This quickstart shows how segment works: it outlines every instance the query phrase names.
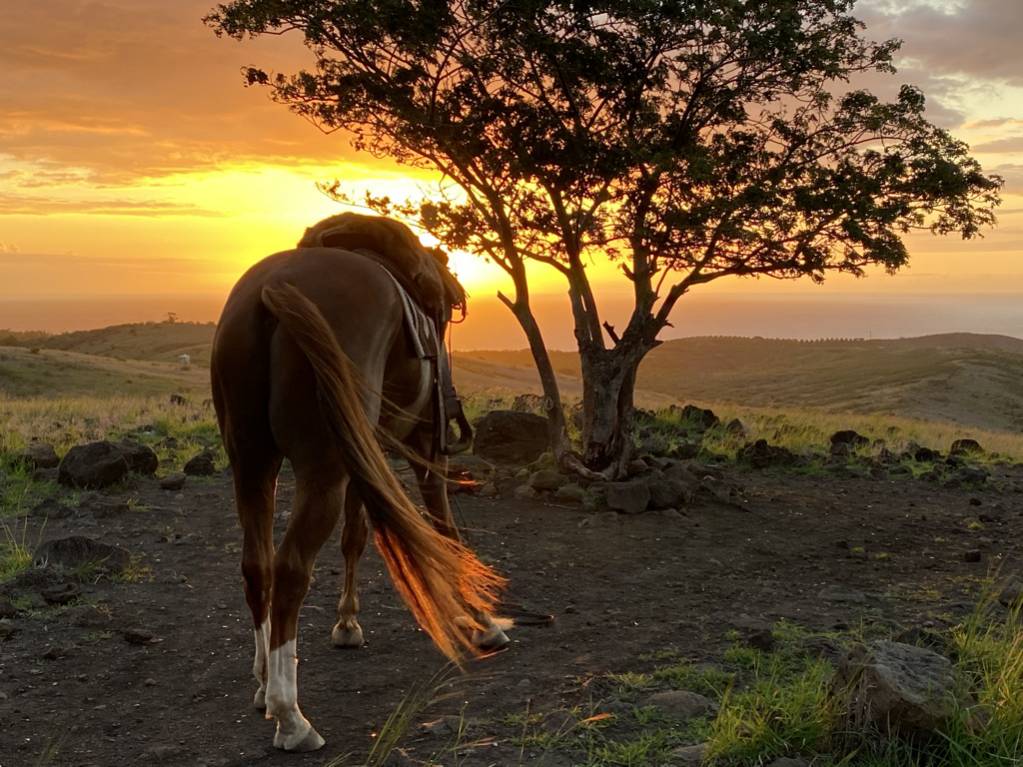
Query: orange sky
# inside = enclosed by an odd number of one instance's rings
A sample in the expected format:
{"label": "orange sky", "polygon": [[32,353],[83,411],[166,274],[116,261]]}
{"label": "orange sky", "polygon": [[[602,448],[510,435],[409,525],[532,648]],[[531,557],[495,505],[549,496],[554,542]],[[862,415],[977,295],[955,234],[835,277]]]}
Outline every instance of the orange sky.
{"label": "orange sky", "polygon": [[[6,75],[0,83],[0,327],[55,327],[56,299],[132,296],[171,306],[166,296],[196,294],[209,298],[202,306],[214,307],[243,269],[268,253],[292,246],[305,226],[340,209],[316,190],[315,181],[341,178],[356,195],[362,188],[399,197],[415,193],[430,178],[352,152],[341,135],[328,136],[269,100],[264,90],[243,88],[239,69],[247,63],[288,71],[310,59],[297,40],[286,37],[240,43],[217,38],[199,22],[211,2],[148,0],[38,0],[0,18],[0,66]],[[969,142],[987,170],[1002,173],[1007,180],[999,227],[977,243],[915,235],[911,240],[912,267],[897,277],[873,276],[865,281],[834,279],[823,288],[797,283],[738,281],[704,288],[709,295],[740,301],[788,295],[810,299],[907,295],[1023,296],[1023,58],[1017,41],[1023,38],[1023,18],[1017,0],[913,1],[876,0],[857,9],[877,38],[892,35],[906,38],[898,77],[875,88],[885,94],[904,81],[920,84],[928,95],[932,117]],[[455,267],[481,306],[502,282],[503,274],[465,254],[455,254]],[[610,308],[619,305],[629,286],[608,267],[594,273],[603,299]],[[511,325],[503,326],[491,346],[522,346]],[[554,276],[538,272],[538,292],[563,293]],[[212,319],[216,309],[196,309],[196,318]]]}

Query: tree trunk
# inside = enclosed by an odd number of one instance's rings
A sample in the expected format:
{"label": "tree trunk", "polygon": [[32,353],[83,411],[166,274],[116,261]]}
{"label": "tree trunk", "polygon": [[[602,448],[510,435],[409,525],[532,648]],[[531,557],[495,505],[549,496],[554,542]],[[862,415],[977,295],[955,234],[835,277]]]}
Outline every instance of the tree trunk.
{"label": "tree trunk", "polygon": [[583,460],[588,469],[604,472],[612,477],[623,477],[633,452],[632,431],[634,416],[634,390],[638,366],[645,352],[625,350],[620,347],[612,350],[582,353],[584,423],[583,428]]}
{"label": "tree trunk", "polygon": [[511,302],[499,295],[509,307],[521,326],[527,338],[544,394],[543,409],[548,422],[548,430],[551,447],[557,461],[560,465],[570,453],[571,447],[568,438],[558,382],[541,332],[528,303],[518,302]]}

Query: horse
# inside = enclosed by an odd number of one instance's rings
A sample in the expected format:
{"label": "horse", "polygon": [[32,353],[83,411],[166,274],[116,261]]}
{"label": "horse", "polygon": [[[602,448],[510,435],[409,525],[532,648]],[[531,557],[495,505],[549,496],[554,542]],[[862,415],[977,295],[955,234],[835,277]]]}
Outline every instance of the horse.
{"label": "horse", "polygon": [[[394,585],[416,619],[441,652],[451,659],[508,641],[491,617],[503,579],[481,562],[459,538],[448,503],[444,456],[436,455],[438,420],[434,400],[439,395],[429,361],[416,354],[405,326],[402,287],[371,252],[314,246],[279,252],[257,263],[240,278],[227,300],[215,333],[211,359],[211,382],[218,423],[233,474],[235,501],[243,539],[241,564],[245,597],[252,615],[255,646],[253,671],[258,687],[253,704],[276,722],[274,745],[289,752],[319,749],[325,742],[299,709],[297,682],[297,620],[318,552],[345,513],[341,546],[346,562],[345,584],[331,636],[335,646],[361,646],[363,633],[357,618],[356,566],[372,526],[375,542]],[[407,450],[432,525],[408,497],[377,440],[381,433]],[[274,550],[273,521],[277,478],[284,457],[292,464],[296,485],[295,505],[282,540]]]}

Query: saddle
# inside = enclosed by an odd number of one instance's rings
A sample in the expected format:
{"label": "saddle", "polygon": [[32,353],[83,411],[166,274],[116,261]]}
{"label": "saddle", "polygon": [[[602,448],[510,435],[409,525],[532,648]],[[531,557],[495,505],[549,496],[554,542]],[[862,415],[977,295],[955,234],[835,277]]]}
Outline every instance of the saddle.
{"label": "saddle", "polygon": [[[297,247],[330,247],[354,252],[379,264],[394,281],[402,301],[406,332],[418,358],[430,361],[433,375],[435,428],[433,449],[435,455],[452,455],[468,449],[472,439],[472,430],[454,387],[444,338],[445,330],[455,308],[465,314],[467,294],[447,267],[447,256],[438,248],[425,248],[407,226],[391,219],[347,213],[326,219],[307,229]],[[448,430],[453,421],[458,431],[455,441],[450,442]]]}

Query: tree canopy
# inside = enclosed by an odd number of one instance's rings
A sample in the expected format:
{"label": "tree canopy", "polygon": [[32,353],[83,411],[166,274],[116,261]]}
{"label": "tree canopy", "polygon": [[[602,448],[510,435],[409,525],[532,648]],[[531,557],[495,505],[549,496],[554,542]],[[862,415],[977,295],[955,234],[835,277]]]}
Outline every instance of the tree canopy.
{"label": "tree canopy", "polygon": [[[922,92],[906,85],[891,102],[854,87],[851,80],[873,73],[891,73],[898,41],[867,41],[849,0],[239,0],[218,6],[206,19],[216,32],[237,37],[298,31],[315,58],[315,68],[293,74],[247,69],[247,83],[269,86],[275,98],[327,130],[345,129],[358,149],[444,174],[437,197],[403,203],[371,198],[377,209],[414,215],[448,247],[471,250],[495,261],[512,276],[517,294],[504,300],[520,319],[536,355],[542,340],[533,339],[524,261],[529,258],[560,271],[567,279],[580,353],[625,373],[652,347],[678,299],[694,286],[731,275],[822,280],[829,271],[859,274],[872,263],[894,271],[908,261],[903,236],[916,228],[971,237],[993,222],[1001,179],[985,175],[964,144],[926,119]],[[635,309],[621,334],[602,321],[585,265],[605,257],[616,260],[634,287]]]}

